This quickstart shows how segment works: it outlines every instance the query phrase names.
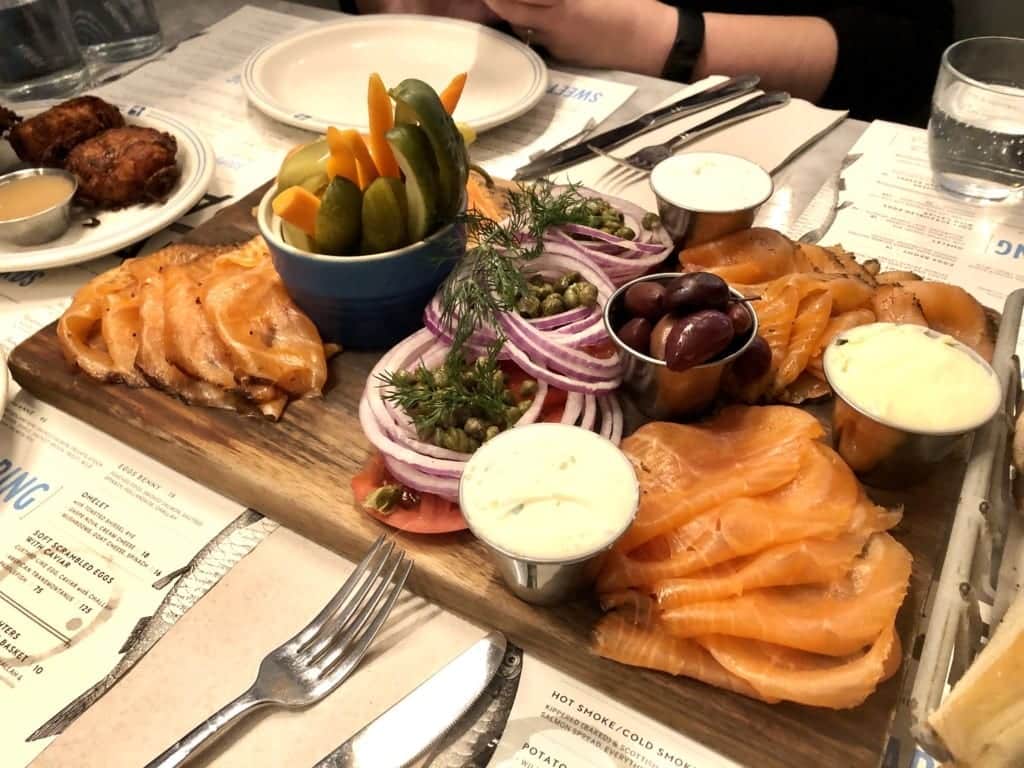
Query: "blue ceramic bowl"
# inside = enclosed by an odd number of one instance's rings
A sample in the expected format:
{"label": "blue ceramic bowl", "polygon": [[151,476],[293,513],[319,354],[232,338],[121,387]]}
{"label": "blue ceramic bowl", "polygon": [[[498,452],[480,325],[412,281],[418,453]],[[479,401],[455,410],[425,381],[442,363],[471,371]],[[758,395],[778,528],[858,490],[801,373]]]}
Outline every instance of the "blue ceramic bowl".
{"label": "blue ceramic bowl", "polygon": [[312,253],[286,244],[281,232],[281,221],[271,207],[278,188],[274,185],[264,195],[257,212],[259,229],[270,250],[274,265],[293,300],[316,324],[324,341],[340,343],[346,349],[385,349],[421,327],[423,310],[465,249],[465,235],[462,227],[450,224],[423,240],[400,249],[371,255],[337,257]]}

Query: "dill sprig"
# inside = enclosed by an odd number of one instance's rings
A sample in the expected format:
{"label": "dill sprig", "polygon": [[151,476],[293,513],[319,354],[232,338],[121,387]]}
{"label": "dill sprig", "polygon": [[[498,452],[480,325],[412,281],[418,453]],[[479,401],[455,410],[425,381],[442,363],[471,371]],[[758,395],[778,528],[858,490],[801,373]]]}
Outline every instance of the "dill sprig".
{"label": "dill sprig", "polygon": [[590,215],[586,207],[588,199],[579,192],[579,186],[574,183],[557,190],[551,183],[542,181],[527,185],[522,184],[507,193],[507,217],[499,222],[470,209],[461,217],[471,246],[441,287],[442,322],[453,335],[452,352],[459,352],[465,343],[481,328],[490,328],[501,337],[496,321],[498,313],[513,310],[516,302],[528,289],[522,267],[543,252],[543,238],[550,228],[570,223],[584,223]]}
{"label": "dill sprig", "polygon": [[383,398],[401,408],[413,421],[421,438],[428,439],[434,430],[460,426],[470,417],[483,418],[494,424],[505,419],[509,405],[507,388],[504,376],[498,365],[499,344],[490,346],[486,354],[471,362],[462,354],[449,354],[439,369],[431,370],[421,364],[415,371],[385,371],[379,375]]}

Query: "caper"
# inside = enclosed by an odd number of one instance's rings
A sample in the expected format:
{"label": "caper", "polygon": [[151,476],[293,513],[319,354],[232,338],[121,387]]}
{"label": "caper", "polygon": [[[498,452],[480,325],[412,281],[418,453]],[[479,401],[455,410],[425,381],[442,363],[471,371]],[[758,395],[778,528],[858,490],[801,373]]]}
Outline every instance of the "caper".
{"label": "caper", "polygon": [[476,371],[472,368],[468,368],[461,372],[461,379],[464,384],[470,385],[476,383],[477,379],[477,375]]}
{"label": "caper", "polygon": [[531,397],[531,398],[537,393],[538,385],[536,381],[531,379],[525,379],[519,387],[519,395],[524,398]]}
{"label": "caper", "polygon": [[417,435],[419,439],[424,442],[433,442],[435,435],[435,428],[432,426],[421,425],[417,427]]}
{"label": "caper", "polygon": [[479,449],[483,441],[472,438],[468,438],[467,444],[466,453],[474,453],[478,449]]}
{"label": "caper", "polygon": [[482,420],[475,417],[471,417],[465,421],[463,429],[468,436],[478,439],[483,437],[486,430],[486,426]]}
{"label": "caper", "polygon": [[619,226],[620,220],[613,212],[609,211],[603,214],[602,220],[605,225],[612,225]]}
{"label": "caper", "polygon": [[497,436],[501,432],[500,427],[493,425],[487,427],[485,434],[484,440],[485,442],[490,440]]}
{"label": "caper", "polygon": [[627,227],[621,227],[615,231],[615,236],[625,239],[633,239],[636,237],[636,233],[631,228]]}
{"label": "caper", "polygon": [[580,305],[579,294],[576,285],[571,285],[566,288],[562,294],[562,298],[565,306],[568,309],[572,309],[577,307]]}
{"label": "caper", "polygon": [[586,218],[584,222],[585,225],[594,228],[600,228],[603,222],[602,216],[598,215],[591,215]]}
{"label": "caper", "polygon": [[579,280],[580,280],[580,274],[574,270],[563,275],[555,282],[554,287],[555,293],[561,294],[571,285]]}
{"label": "caper", "polygon": [[531,292],[538,298],[543,301],[547,297],[553,293],[554,289],[550,282],[537,285],[531,286]]}
{"label": "caper", "polygon": [[580,305],[586,307],[592,307],[596,306],[598,299],[598,291],[595,285],[584,282],[576,284],[576,287]]}
{"label": "caper", "polygon": [[505,408],[505,417],[506,425],[510,428],[516,424],[522,416],[522,412],[516,405],[512,405]]}
{"label": "caper", "polygon": [[504,386],[505,382],[505,377],[504,373],[500,370],[495,370],[492,374],[492,382],[497,386]]}
{"label": "caper", "polygon": [[591,199],[586,202],[584,207],[586,211],[592,214],[599,214],[603,209],[602,201],[595,199]]}
{"label": "caper", "polygon": [[433,377],[434,385],[438,388],[442,388],[448,386],[449,380],[448,372],[443,368],[439,368],[433,372]]}
{"label": "caper", "polygon": [[465,431],[457,427],[453,429],[454,437],[454,441],[458,446],[455,450],[464,453],[470,453],[472,441]]}
{"label": "caper", "polygon": [[648,212],[643,217],[641,223],[643,229],[650,231],[660,226],[660,218],[656,213]]}
{"label": "caper", "polygon": [[565,305],[563,299],[558,294],[553,294],[546,297],[541,304],[541,314],[544,316],[550,316],[558,314],[565,310]]}
{"label": "caper", "polygon": [[541,300],[536,295],[530,294],[519,299],[516,305],[517,312],[525,318],[534,318],[538,316],[541,306]]}
{"label": "caper", "polygon": [[393,484],[384,484],[368,494],[363,503],[363,505],[381,513],[387,514],[401,498],[401,490],[400,486]]}
{"label": "caper", "polygon": [[506,389],[502,395],[503,402],[509,405],[515,404],[515,397],[511,390]]}

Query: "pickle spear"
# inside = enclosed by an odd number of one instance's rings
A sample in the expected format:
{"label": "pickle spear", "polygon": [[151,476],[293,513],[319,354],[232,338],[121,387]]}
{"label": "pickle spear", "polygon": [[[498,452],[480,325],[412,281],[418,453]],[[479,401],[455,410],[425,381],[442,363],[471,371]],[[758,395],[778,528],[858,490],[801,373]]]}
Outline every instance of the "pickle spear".
{"label": "pickle spear", "polygon": [[332,180],[325,191],[315,224],[315,240],[317,252],[329,255],[351,255],[356,253],[359,245],[361,228],[362,194],[358,186],[345,177],[339,176]]}
{"label": "pickle spear", "polygon": [[407,219],[408,219],[406,193],[404,184],[395,178],[381,176],[374,180],[364,192],[362,206],[362,237],[361,251],[365,254],[379,253],[396,249],[409,243]]}
{"label": "pickle spear", "polygon": [[409,78],[403,81],[389,92],[396,103],[396,124],[408,124],[416,122],[428,137],[437,162],[440,198],[438,204],[439,213],[445,221],[455,218],[464,195],[468,176],[468,155],[463,137],[433,89],[423,81]]}
{"label": "pickle spear", "polygon": [[412,243],[425,237],[433,231],[438,219],[439,184],[437,163],[426,133],[419,127],[409,124],[399,124],[387,132],[386,139],[405,178],[405,192],[407,203],[408,236]]}

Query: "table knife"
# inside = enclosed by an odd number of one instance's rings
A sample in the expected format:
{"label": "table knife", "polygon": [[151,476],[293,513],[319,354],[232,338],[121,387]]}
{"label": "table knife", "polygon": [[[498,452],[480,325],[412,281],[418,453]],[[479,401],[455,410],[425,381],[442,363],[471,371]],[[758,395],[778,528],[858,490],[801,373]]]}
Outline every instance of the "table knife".
{"label": "table knife", "polygon": [[607,150],[674,120],[697,112],[751,92],[758,86],[759,79],[758,75],[744,75],[735,77],[697,93],[647,113],[627,123],[588,139],[568,148],[552,150],[541,155],[516,171],[515,180],[531,179],[553,172],[582,161],[595,154],[591,147]]}
{"label": "table knife", "polygon": [[321,760],[314,768],[402,768],[421,754],[450,728],[472,705],[484,691],[500,666],[506,650],[506,641],[503,635],[495,632],[487,635]]}

